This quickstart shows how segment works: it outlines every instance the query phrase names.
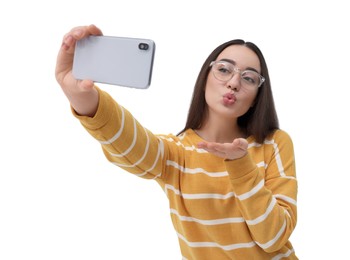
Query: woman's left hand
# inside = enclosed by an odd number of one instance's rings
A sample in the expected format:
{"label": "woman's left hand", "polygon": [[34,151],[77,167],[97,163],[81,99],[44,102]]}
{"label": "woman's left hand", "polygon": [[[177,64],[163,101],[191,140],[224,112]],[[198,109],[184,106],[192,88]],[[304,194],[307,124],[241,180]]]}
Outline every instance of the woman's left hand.
{"label": "woman's left hand", "polygon": [[247,154],[248,144],[247,140],[243,138],[237,138],[231,143],[226,143],[206,142],[202,142],[197,144],[197,147],[205,150],[217,156],[221,157],[225,159],[232,160],[241,158]]}

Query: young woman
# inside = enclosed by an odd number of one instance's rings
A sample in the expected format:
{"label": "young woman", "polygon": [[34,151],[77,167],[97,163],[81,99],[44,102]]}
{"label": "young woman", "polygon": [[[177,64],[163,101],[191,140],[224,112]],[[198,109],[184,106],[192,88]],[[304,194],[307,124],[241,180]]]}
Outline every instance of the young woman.
{"label": "young woman", "polygon": [[99,141],[108,160],[125,170],[142,178],[156,180],[166,192],[169,202],[172,221],[178,236],[183,259],[297,259],[289,238],[295,228],[297,219],[297,184],[292,140],[286,132],[279,129],[269,78],[267,66],[260,50],[252,43],[236,40],[226,42],[215,49],[203,64],[196,83],[186,125],[179,135],[155,135],[141,126],[133,116],[90,80],[77,81],[71,74],[75,42],[89,35],[102,35],[102,31],[93,25],[74,28],[65,36],[57,58],[56,78],[70,102],[74,114],[90,134]]}

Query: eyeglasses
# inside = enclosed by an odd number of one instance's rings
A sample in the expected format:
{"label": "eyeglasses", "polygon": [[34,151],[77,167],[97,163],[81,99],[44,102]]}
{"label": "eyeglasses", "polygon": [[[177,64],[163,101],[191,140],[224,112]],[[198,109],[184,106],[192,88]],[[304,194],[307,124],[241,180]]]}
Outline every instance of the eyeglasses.
{"label": "eyeglasses", "polygon": [[234,65],[228,62],[224,61],[213,61],[210,63],[210,67],[212,67],[213,74],[216,79],[223,82],[226,82],[233,78],[233,77],[236,73],[240,73],[241,84],[246,87],[253,88],[258,88],[262,85],[265,80],[265,78],[258,73],[252,70],[246,70],[242,71],[234,66]]}

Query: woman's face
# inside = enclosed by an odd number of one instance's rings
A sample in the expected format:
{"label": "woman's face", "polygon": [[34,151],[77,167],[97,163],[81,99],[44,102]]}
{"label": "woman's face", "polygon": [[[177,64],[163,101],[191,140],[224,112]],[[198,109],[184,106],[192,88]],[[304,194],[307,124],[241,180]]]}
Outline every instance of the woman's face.
{"label": "woman's face", "polygon": [[[258,92],[258,87],[248,86],[247,81],[241,80],[241,76],[240,72],[247,70],[254,70],[260,74],[261,73],[260,62],[257,55],[253,51],[246,47],[241,45],[231,45],[222,51],[217,58],[216,61],[224,61],[223,64],[227,64],[227,66],[221,67],[220,66],[212,67],[208,75],[205,91],[205,97],[209,112],[209,116],[217,116],[232,119],[237,118],[245,114],[254,103],[255,98]],[[218,79],[218,73],[228,73],[226,68],[230,68],[230,71],[235,70],[231,79],[224,81]],[[214,74],[216,71],[216,77]]]}

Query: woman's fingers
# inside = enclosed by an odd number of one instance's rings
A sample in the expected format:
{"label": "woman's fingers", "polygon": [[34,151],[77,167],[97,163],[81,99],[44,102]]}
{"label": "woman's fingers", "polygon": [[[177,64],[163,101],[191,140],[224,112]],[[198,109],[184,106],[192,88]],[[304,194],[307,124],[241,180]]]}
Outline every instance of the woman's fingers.
{"label": "woman's fingers", "polygon": [[206,142],[201,142],[197,144],[197,148],[203,149],[217,156],[227,159],[231,159],[231,160],[240,158],[244,156],[247,153],[248,143],[245,138],[237,138],[239,139],[235,139],[232,143],[228,143]]}

